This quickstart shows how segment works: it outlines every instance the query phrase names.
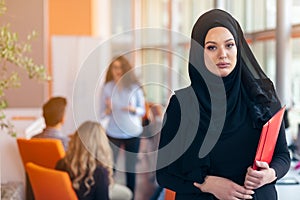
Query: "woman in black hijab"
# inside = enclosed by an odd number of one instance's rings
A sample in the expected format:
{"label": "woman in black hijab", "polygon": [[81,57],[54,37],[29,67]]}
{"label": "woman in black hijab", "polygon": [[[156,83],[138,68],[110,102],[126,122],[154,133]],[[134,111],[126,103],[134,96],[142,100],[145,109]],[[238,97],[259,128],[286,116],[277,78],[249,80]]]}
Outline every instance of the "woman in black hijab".
{"label": "woman in black hijab", "polygon": [[231,15],[224,11],[217,9],[213,9],[200,16],[193,28],[189,59],[189,75],[192,83],[189,87],[176,91],[171,98],[164,117],[164,123],[161,133],[157,164],[157,179],[160,186],[176,191],[176,199],[199,199],[203,200],[222,199],[249,199],[274,200],[278,198],[275,187],[276,180],[284,176],[290,168],[290,158],[287,146],[283,124],[282,124],[272,160],[269,166],[266,162],[256,162],[260,170],[253,170],[252,167],[261,131],[263,124],[282,107],[275,91],[273,84],[263,72],[250,49],[245,39],[239,24]]}

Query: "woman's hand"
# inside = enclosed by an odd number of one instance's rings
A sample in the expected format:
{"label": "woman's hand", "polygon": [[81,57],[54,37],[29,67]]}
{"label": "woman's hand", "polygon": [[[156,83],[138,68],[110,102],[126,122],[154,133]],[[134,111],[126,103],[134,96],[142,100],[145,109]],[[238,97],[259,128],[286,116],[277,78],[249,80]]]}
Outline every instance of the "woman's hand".
{"label": "woman's hand", "polygon": [[251,167],[248,167],[247,172],[245,179],[244,186],[248,189],[256,189],[266,184],[273,182],[277,177],[274,169],[269,167],[268,163],[259,161],[256,161],[256,164],[259,168],[259,170],[255,170]]}
{"label": "woman's hand", "polygon": [[250,195],[254,194],[254,191],[250,189],[246,189],[245,187],[239,185],[228,179],[222,177],[212,176],[207,176],[203,184],[195,183],[193,184],[203,192],[209,193],[213,194],[216,198],[223,200],[235,200],[246,199],[250,199],[254,198]]}
{"label": "woman's hand", "polygon": [[106,110],[105,108],[105,113],[106,115],[110,115],[112,111],[112,107],[111,100],[112,99],[108,98],[105,100]]}
{"label": "woman's hand", "polygon": [[133,114],[137,113],[136,112],[136,108],[135,107],[130,105],[131,106],[123,107],[122,110],[127,111]]}

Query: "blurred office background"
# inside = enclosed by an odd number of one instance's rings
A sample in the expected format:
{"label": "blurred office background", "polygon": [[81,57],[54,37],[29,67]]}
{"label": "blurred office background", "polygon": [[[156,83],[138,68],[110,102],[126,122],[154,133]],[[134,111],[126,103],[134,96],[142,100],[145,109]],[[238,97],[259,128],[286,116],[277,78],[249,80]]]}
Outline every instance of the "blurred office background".
{"label": "blurred office background", "polygon": [[134,65],[137,74],[144,86],[147,101],[164,106],[166,105],[171,94],[175,90],[189,85],[187,69],[188,54],[191,30],[194,23],[201,14],[213,8],[219,8],[228,11],[238,20],[244,31],[246,37],[260,64],[266,73],[274,83],[282,103],[287,105],[290,110],[289,115],[290,123],[289,138],[297,137],[298,124],[300,120],[300,0],[41,0],[6,0],[7,13],[0,17],[0,25],[11,23],[11,29],[19,33],[20,39],[25,38],[27,34],[33,30],[38,31],[38,38],[33,42],[32,55],[36,62],[46,66],[53,79],[48,83],[38,83],[27,78],[25,73],[22,77],[22,87],[7,92],[9,108],[13,110],[12,116],[17,115],[39,115],[41,105],[51,96],[62,95],[68,98],[68,113],[67,122],[64,128],[66,133],[71,133],[77,124],[87,119],[97,119],[98,100],[106,69],[113,56],[121,54],[126,56]]}
{"label": "blurred office background", "polygon": [[[58,95],[67,95],[73,104],[94,104],[90,111],[97,109],[97,93],[108,63],[114,55],[121,54],[126,55],[136,67],[136,71],[145,87],[147,101],[165,105],[172,91],[188,85],[187,62],[191,29],[196,19],[204,12],[215,7],[229,11],[240,23],[256,56],[267,75],[273,80],[283,104],[287,105],[291,110],[290,115],[292,127],[296,130],[296,125],[299,121],[300,89],[300,0],[294,0],[141,0],[78,0],[74,1],[68,0],[30,0],[25,2],[18,0],[8,0],[7,5],[7,13],[1,17],[1,23],[10,23],[12,29],[17,31],[22,39],[32,30],[36,30],[40,34],[33,44],[33,56],[37,62],[46,66],[53,79],[47,84],[38,84],[24,76],[21,88],[7,92],[10,108],[39,107],[49,96]],[[93,96],[91,100],[87,95]],[[74,111],[69,107],[69,112]],[[91,87],[91,91],[86,90]]]}

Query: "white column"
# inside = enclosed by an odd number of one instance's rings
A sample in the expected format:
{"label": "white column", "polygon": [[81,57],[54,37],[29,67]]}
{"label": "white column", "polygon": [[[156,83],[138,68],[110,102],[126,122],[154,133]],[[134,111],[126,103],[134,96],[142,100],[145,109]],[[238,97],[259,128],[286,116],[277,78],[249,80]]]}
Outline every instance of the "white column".
{"label": "white column", "polygon": [[290,12],[292,9],[292,0],[277,0],[277,15],[276,38],[276,88],[280,99],[283,104],[289,106],[291,98],[291,84],[289,78],[289,74],[291,66],[291,61],[290,63],[291,57],[291,17]]}
{"label": "white column", "polygon": [[[141,66],[142,64],[142,57],[140,56],[141,54],[140,50],[137,50],[142,48],[142,31],[140,30],[142,27],[142,2],[138,0],[133,0],[131,1],[132,5],[132,14],[131,18],[132,22],[132,36],[134,53],[132,54],[134,55],[133,62],[134,66]],[[142,74],[142,68],[139,67],[137,71],[138,74]]]}
{"label": "white column", "polygon": [[253,32],[253,29],[254,25],[253,20],[256,18],[252,17],[255,12],[254,6],[253,5],[253,1],[246,0],[248,1],[244,1],[244,6],[247,8],[245,12],[246,12],[245,15],[245,27],[244,25],[245,32]]}
{"label": "white column", "polygon": [[214,7],[217,8],[225,10],[225,0],[214,0]]}
{"label": "white column", "polygon": [[111,2],[108,0],[92,0],[91,6],[92,12],[92,35],[98,37],[102,39],[108,39],[111,35]]}

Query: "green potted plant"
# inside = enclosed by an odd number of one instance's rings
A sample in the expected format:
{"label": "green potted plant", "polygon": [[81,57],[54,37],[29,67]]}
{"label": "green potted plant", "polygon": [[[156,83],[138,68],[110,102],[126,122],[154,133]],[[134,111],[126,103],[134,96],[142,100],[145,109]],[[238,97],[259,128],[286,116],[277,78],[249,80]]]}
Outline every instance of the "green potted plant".
{"label": "green potted plant", "polygon": [[[32,31],[27,37],[27,41],[19,41],[18,33],[11,31],[9,23],[0,27],[0,129],[5,130],[9,134],[13,136],[17,136],[13,125],[5,116],[4,109],[9,105],[5,98],[5,91],[9,90],[9,89],[21,86],[21,80],[18,71],[13,69],[19,68],[25,71],[30,79],[35,79],[38,81],[46,81],[51,79],[47,74],[46,68],[42,65],[36,64],[33,59],[30,55],[31,49],[31,40],[35,38],[37,35],[36,31]],[[5,0],[0,0],[0,17],[5,14],[6,10]]]}

